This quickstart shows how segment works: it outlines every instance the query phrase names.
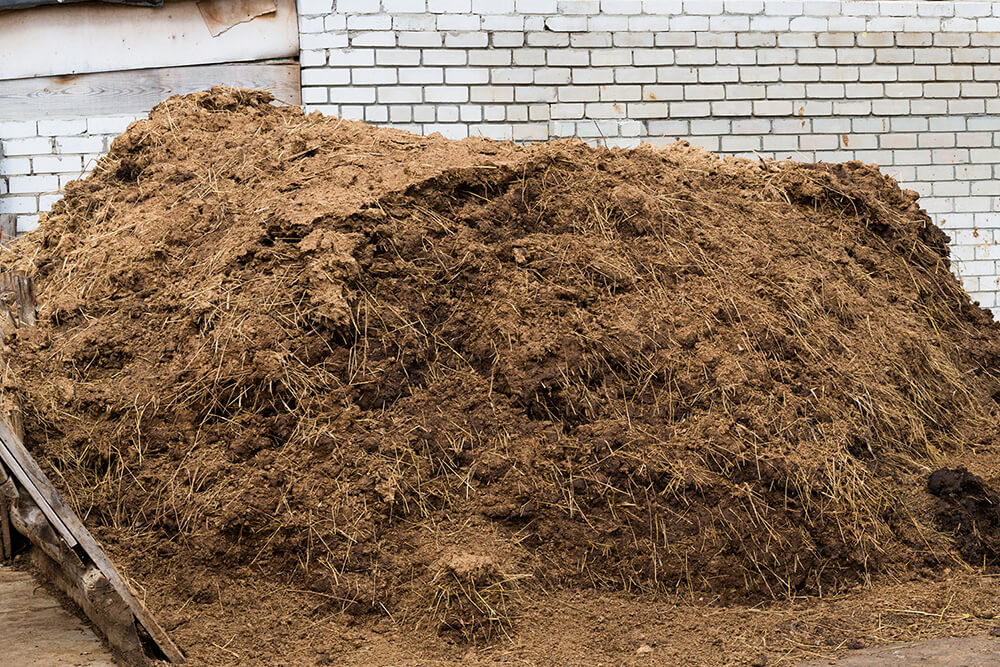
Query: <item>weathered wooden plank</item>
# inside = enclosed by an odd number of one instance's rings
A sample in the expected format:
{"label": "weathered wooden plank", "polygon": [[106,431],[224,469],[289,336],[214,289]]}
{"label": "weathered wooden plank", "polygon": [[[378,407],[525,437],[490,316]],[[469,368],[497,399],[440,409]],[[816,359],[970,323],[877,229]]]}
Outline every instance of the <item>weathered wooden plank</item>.
{"label": "weathered wooden plank", "polygon": [[116,654],[128,664],[137,667],[149,664],[137,633],[131,611],[109,586],[106,577],[93,565],[80,569],[69,567],[53,559],[38,548],[33,548],[30,553],[32,561],[47,578],[75,602],[103,633]]}
{"label": "weathered wooden plank", "polygon": [[301,104],[300,66],[290,60],[258,63],[225,64],[122,71],[59,77],[42,77],[30,79],[0,80],[0,119],[31,119],[53,117],[138,114],[148,112],[153,106],[173,95],[203,90],[219,85],[270,90],[278,100],[295,105]]}
{"label": "weathered wooden plank", "polygon": [[21,451],[11,447],[3,436],[4,431],[12,436],[12,432],[8,426],[0,420],[0,459],[14,477],[25,489],[62,538],[71,548],[76,546],[78,542],[70,528],[66,525],[55,508],[51,504],[52,499],[58,499],[58,495],[47,481],[44,476],[26,450]]}
{"label": "weathered wooden plank", "polygon": [[73,544],[77,543],[103,574],[132,611],[136,618],[170,661],[176,663],[184,663],[183,655],[141,602],[117,571],[102,549],[77,516],[66,504],[8,424],[0,419],[0,454],[4,455],[5,463],[9,457],[24,472],[20,475],[17,469],[7,465],[19,482],[26,487],[33,483],[42,495],[42,501],[47,502],[57,515],[56,520],[68,527]]}
{"label": "weathered wooden plank", "polygon": [[13,240],[16,236],[16,216],[13,214],[0,214],[0,245],[4,245]]}
{"label": "weathered wooden plank", "polygon": [[177,0],[160,9],[88,3],[5,12],[0,23],[0,79],[9,79],[116,71],[124,67],[135,69],[250,61],[295,57],[298,53],[298,28],[294,0],[277,0],[277,11],[235,26],[216,37],[212,36],[194,0]]}

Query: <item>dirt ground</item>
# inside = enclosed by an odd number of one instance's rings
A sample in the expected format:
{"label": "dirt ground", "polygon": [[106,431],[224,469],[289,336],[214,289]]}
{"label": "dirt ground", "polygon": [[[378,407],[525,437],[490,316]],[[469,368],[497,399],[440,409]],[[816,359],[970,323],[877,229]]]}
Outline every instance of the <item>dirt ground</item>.
{"label": "dirt ground", "polygon": [[681,143],[665,149],[604,150],[568,140],[531,146],[418,136],[274,106],[264,92],[216,90],[170,99],[124,133],[88,179],[71,185],[38,231],[12,244],[0,263],[35,275],[41,321],[6,341],[4,389],[24,399],[26,442],[195,664],[411,664],[455,662],[550,664],[780,664],[888,642],[990,631],[999,553],[1000,327],[966,295],[950,270],[947,239],[908,192],[867,164],[817,165],[725,159]]}
{"label": "dirt ground", "polygon": [[88,627],[64,609],[62,602],[38,583],[31,573],[0,565],[0,654],[7,665],[50,667],[111,667],[115,664],[110,653]]}

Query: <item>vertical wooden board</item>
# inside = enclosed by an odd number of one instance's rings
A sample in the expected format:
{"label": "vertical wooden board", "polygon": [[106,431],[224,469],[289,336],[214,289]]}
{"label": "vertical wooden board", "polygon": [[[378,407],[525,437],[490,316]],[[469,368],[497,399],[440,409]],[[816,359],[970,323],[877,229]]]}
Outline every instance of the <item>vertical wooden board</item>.
{"label": "vertical wooden board", "polygon": [[[11,241],[16,237],[16,216],[13,214],[0,214],[0,245],[5,245]],[[2,107],[2,92],[0,92],[0,107]],[[0,117],[2,117],[3,112],[0,110]]]}

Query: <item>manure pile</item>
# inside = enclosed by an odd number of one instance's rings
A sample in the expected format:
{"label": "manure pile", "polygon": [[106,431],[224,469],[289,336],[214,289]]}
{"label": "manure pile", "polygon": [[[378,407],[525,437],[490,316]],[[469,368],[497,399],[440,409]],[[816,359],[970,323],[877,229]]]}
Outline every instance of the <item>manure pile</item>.
{"label": "manure pile", "polygon": [[894,181],[859,163],[816,165],[725,159],[684,144],[623,152],[560,141],[530,146],[418,136],[274,106],[264,92],[218,90],[169,99],[119,137],[90,178],[70,185],[41,228],[11,246],[2,265],[35,274],[41,323],[8,341],[6,388],[23,394],[27,444],[190,654],[226,641],[205,618],[226,615],[264,646],[275,632],[294,632],[315,620],[278,618],[249,600],[238,610],[221,602],[228,587],[259,580],[300,592],[338,622],[359,625],[386,620],[459,642],[516,634],[521,597],[570,588],[663,596],[679,593],[732,603],[837,593],[874,577],[955,565],[969,549],[938,521],[926,476],[956,453],[997,446],[998,328],[970,299],[950,272],[946,237]]}

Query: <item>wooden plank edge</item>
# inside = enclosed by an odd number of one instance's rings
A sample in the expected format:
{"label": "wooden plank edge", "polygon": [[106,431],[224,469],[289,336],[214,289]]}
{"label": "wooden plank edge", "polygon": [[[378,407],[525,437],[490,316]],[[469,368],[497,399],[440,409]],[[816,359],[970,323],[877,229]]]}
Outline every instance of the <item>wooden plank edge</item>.
{"label": "wooden plank edge", "polygon": [[[64,524],[74,539],[109,581],[132,611],[136,618],[169,661],[176,664],[183,664],[185,660],[183,654],[138,598],[126,581],[122,578],[96,541],[73,511],[64,502],[58,492],[38,466],[17,436],[6,422],[0,418],[0,450],[0,454],[14,452],[18,455],[14,462],[23,464],[26,477],[38,487],[36,491],[41,491],[60,521]],[[17,470],[12,470],[17,478]]]}
{"label": "wooden plank edge", "polygon": [[[14,452],[4,441],[0,440],[0,458],[10,471],[13,476],[27,491],[44,514],[71,548],[77,546],[78,542],[69,528],[62,520],[55,508],[53,508],[34,478],[25,468]],[[0,419],[0,426],[7,426]]]}

